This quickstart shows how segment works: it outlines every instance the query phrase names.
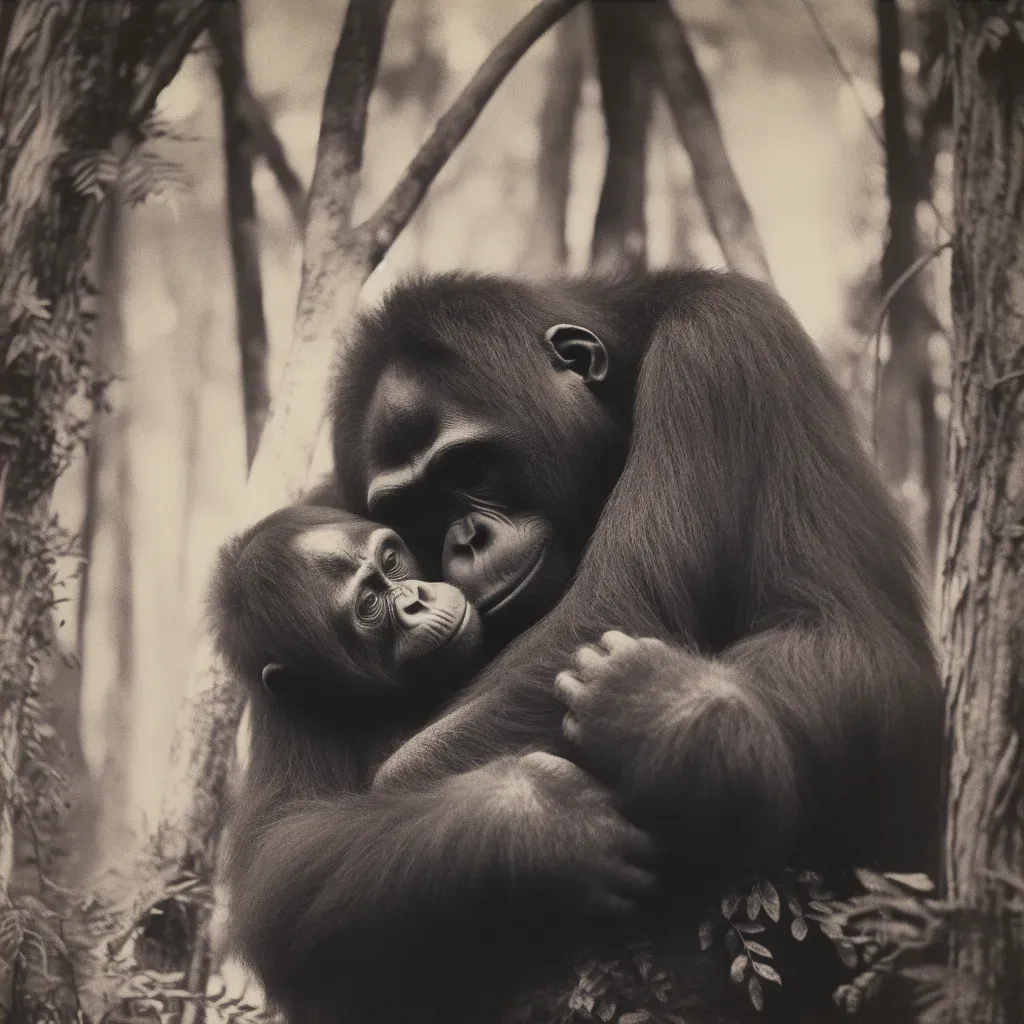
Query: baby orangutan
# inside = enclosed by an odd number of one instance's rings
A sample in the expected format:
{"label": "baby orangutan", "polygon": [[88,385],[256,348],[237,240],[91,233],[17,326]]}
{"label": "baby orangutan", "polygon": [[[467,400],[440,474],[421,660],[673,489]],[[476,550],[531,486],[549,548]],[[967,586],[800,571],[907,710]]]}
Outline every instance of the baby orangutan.
{"label": "baby orangutan", "polygon": [[246,685],[252,704],[252,762],[276,774],[296,775],[296,764],[311,762],[312,778],[290,778],[286,787],[299,797],[321,791],[320,783],[362,786],[373,766],[406,735],[420,727],[454,690],[466,683],[480,663],[482,643],[480,616],[459,590],[448,584],[421,581],[419,567],[395,531],[333,508],[299,505],[278,510],[227,543],[220,554],[210,601],[218,648],[237,677]]}

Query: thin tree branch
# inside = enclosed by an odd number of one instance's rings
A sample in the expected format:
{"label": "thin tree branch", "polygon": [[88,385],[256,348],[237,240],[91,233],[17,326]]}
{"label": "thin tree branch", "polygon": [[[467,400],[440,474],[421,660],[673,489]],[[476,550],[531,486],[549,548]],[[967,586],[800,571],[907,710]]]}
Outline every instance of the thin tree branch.
{"label": "thin tree branch", "polygon": [[[350,0],[342,32],[327,84],[306,228],[302,295],[319,300],[325,280],[340,272],[338,246],[332,243],[349,230],[361,172],[368,102],[376,77],[387,21],[393,0]],[[314,262],[323,262],[314,282],[310,277],[310,255]],[[300,319],[305,302],[300,296]]]}
{"label": "thin tree branch", "polygon": [[264,311],[258,240],[258,226],[252,178],[253,163],[248,124],[240,117],[239,104],[240,94],[247,89],[243,53],[242,26],[238,0],[220,0],[211,15],[210,31],[219,52],[233,55],[216,63],[221,89],[223,135],[229,227],[235,289],[236,325],[240,353],[246,435],[247,467],[252,464],[269,410],[270,394],[268,379],[269,346]]}
{"label": "thin tree branch", "polygon": [[474,76],[438,123],[391,192],[378,209],[363,225],[370,231],[375,255],[386,252],[414,212],[436,176],[475,122],[487,102],[520,58],[541,35],[581,1],[579,0],[542,0],[514,26],[485,60]]}
{"label": "thin tree branch", "polygon": [[[892,485],[901,485],[912,471],[912,429],[916,418],[921,429],[921,481],[927,487],[928,511],[925,539],[929,566],[933,565],[939,523],[937,510],[941,504],[942,438],[934,411],[934,394],[927,343],[930,315],[918,282],[907,279],[906,286],[893,292],[888,316],[891,353],[882,371],[873,427],[880,464],[885,477]],[[906,106],[900,57],[902,50],[900,12],[894,0],[874,0],[878,32],[878,70],[883,103],[882,118],[887,193],[889,198],[888,235],[881,259],[881,284],[886,293],[904,269],[914,264],[917,253],[917,204],[927,198],[927,181],[920,172],[921,161],[911,141],[906,122]]]}
{"label": "thin tree branch", "polygon": [[307,209],[307,197],[305,187],[289,161],[281,141],[274,129],[265,107],[255,95],[246,80],[239,89],[237,114],[246,121],[254,148],[266,161],[269,168],[274,175],[291,211],[296,226],[301,231],[305,224]]}
{"label": "thin tree branch", "polygon": [[302,274],[292,345],[264,432],[264,437],[251,467],[247,490],[247,511],[254,519],[294,499],[302,489],[324,413],[324,403],[310,398],[321,392],[328,378],[340,330],[345,326],[338,311],[349,312],[374,263],[368,260],[366,232],[352,230],[352,208],[359,187],[368,101],[374,85],[392,0],[350,0],[325,92],[320,135],[305,230]]}
{"label": "thin tree branch", "polygon": [[952,248],[953,240],[948,239],[922,254],[908,267],[904,270],[885,292],[880,302],[873,334],[874,344],[875,369],[873,387],[873,409],[872,416],[873,422],[872,433],[873,447],[877,452],[877,410],[879,398],[881,357],[881,337],[892,300],[908,280],[945,249]]}
{"label": "thin tree branch", "polygon": [[539,152],[536,170],[536,199],[523,261],[532,274],[540,275],[563,270],[568,260],[566,233],[567,208],[570,186],[574,131],[584,74],[589,29],[582,15],[587,12],[581,9],[566,16],[555,28],[555,45],[544,98],[539,116]]}
{"label": "thin tree branch", "polygon": [[264,106],[253,92],[245,64],[240,17],[235,2],[220,2],[215,5],[210,18],[210,34],[218,53],[222,79],[226,76],[232,84],[234,117],[243,121],[248,133],[248,145],[265,159],[289,205],[295,223],[301,232],[305,222],[307,197],[304,185],[290,163]]}
{"label": "thin tree branch", "polygon": [[647,256],[645,211],[647,138],[653,91],[649,7],[617,0],[605,1],[591,6],[607,141],[606,171],[595,218],[590,260],[596,269],[633,271],[646,266]]}
{"label": "thin tree branch", "polygon": [[7,0],[0,0],[0,64],[2,64],[2,59],[5,52],[7,43],[14,17],[16,4]]}
{"label": "thin tree branch", "polygon": [[666,0],[655,0],[650,6],[651,34],[657,59],[656,70],[670,110],[693,166],[695,186],[709,223],[731,268],[768,283],[772,281],[768,261],[753,217],[729,159],[710,95],[683,26]]}
{"label": "thin tree branch", "polygon": [[207,0],[189,0],[190,5],[183,14],[179,31],[155,60],[145,81],[129,107],[128,124],[138,126],[148,114],[160,93],[173,79],[196,39],[206,26],[210,11]]}

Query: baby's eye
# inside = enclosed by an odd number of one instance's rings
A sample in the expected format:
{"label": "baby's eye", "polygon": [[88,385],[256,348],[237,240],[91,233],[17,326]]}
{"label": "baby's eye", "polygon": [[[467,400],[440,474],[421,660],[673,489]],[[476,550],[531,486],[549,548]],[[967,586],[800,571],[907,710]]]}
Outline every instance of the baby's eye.
{"label": "baby's eye", "polygon": [[401,566],[401,559],[397,552],[393,549],[389,549],[384,554],[381,560],[381,566],[386,574],[391,575],[395,573]]}
{"label": "baby's eye", "polygon": [[366,620],[372,620],[378,616],[383,606],[383,600],[380,594],[372,590],[368,590],[363,593],[358,602],[357,608],[357,612],[360,618]]}

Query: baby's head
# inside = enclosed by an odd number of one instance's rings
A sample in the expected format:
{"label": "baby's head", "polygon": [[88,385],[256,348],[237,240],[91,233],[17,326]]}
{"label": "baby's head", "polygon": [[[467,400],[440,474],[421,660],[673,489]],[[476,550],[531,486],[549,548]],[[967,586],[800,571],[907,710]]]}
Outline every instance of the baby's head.
{"label": "baby's head", "polygon": [[329,507],[295,505],[276,511],[226,544],[221,550],[209,604],[219,649],[234,671],[254,685],[261,683],[276,696],[345,705],[403,709],[434,706],[466,680],[477,665],[482,644],[480,618],[461,592],[449,584],[420,581],[420,568],[394,530]]}

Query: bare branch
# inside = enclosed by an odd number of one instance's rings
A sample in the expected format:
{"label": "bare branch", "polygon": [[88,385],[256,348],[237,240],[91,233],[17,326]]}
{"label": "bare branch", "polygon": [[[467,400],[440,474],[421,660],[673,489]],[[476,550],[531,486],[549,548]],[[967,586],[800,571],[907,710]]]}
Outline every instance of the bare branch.
{"label": "bare branch", "polygon": [[563,270],[567,262],[566,222],[573,150],[573,137],[589,43],[589,29],[583,16],[586,12],[581,9],[566,16],[555,28],[555,45],[544,98],[539,117],[539,152],[536,171],[536,201],[530,224],[523,262],[532,274],[542,275]]}
{"label": "bare branch", "polygon": [[881,339],[887,316],[894,298],[911,278],[926,265],[945,250],[953,247],[953,239],[947,239],[930,250],[918,256],[910,266],[905,269],[887,289],[880,301],[873,332],[874,342],[874,357],[875,361],[873,391],[873,447],[877,452],[877,443],[876,428],[880,389]]}
{"label": "bare branch", "polygon": [[266,161],[289,205],[295,223],[301,232],[305,222],[307,198],[304,185],[291,165],[264,106],[253,92],[245,66],[241,29],[236,0],[234,3],[219,3],[214,6],[209,26],[212,39],[218,51],[222,80],[226,77],[231,83],[233,98],[233,116],[243,122],[247,131],[247,144]]}
{"label": "bare branch", "polygon": [[247,466],[251,466],[270,407],[268,372],[269,346],[264,312],[258,243],[258,227],[252,179],[253,163],[247,122],[241,118],[239,108],[240,93],[247,91],[243,54],[242,26],[238,0],[222,0],[216,6],[210,19],[210,32],[220,53],[232,55],[219,61],[217,69],[221,88],[223,136],[229,228],[235,289],[236,325],[241,361],[244,413],[246,424]]}
{"label": "bare branch", "polygon": [[0,62],[6,49],[7,41],[14,18],[15,8],[15,4],[10,2],[0,3]]}
{"label": "bare branch", "polygon": [[147,115],[160,93],[173,79],[194,42],[206,26],[210,11],[206,0],[191,0],[181,19],[180,29],[153,63],[145,82],[128,110],[128,124],[138,125]]}
{"label": "bare branch", "polygon": [[[928,510],[925,531],[928,567],[933,567],[940,523],[943,437],[934,411],[934,392],[928,346],[932,317],[919,281],[907,278],[904,286],[893,291],[887,304],[890,356],[883,368],[873,416],[873,437],[880,466],[888,483],[899,488],[914,471],[914,434],[920,429],[921,480],[927,487]],[[890,0],[875,0],[875,10],[878,27],[878,70],[883,103],[882,119],[887,191],[889,201],[888,234],[881,261],[881,288],[887,292],[905,269],[914,265],[918,250],[917,203],[927,199],[928,179],[921,172],[921,157],[908,132],[901,60],[902,45],[899,8]]]}
{"label": "bare branch", "polygon": [[375,79],[392,0],[350,0],[325,94],[321,128],[305,233],[302,277],[292,345],[258,453],[251,467],[247,492],[247,514],[254,520],[296,497],[304,485],[325,405],[311,396],[322,394],[334,358],[335,342],[375,261],[369,258],[365,232],[352,230],[351,217],[362,165],[367,106]]}
{"label": "bare branch", "polygon": [[386,26],[393,0],[350,0],[340,40],[335,55],[326,89],[305,240],[307,259],[303,269],[302,294],[319,299],[320,291],[311,292],[309,256],[312,248],[315,260],[325,260],[320,274],[329,276],[340,269],[332,254],[334,241],[350,228],[362,163],[368,101],[375,81]]}
{"label": "bare branch", "polygon": [[265,107],[255,95],[246,80],[239,91],[237,114],[246,120],[253,146],[266,161],[287,201],[296,225],[300,231],[304,228],[307,210],[307,197],[304,185],[289,161],[283,146],[271,123]]}
{"label": "bare branch", "polygon": [[414,212],[436,176],[475,122],[487,102],[520,58],[541,35],[581,1],[579,0],[541,0],[538,4],[514,26],[487,58],[450,108],[439,120],[433,132],[413,159],[399,181],[381,206],[364,225],[370,230],[375,254],[385,253]]}
{"label": "bare branch", "polygon": [[729,159],[710,95],[683,26],[666,0],[657,0],[651,6],[651,28],[653,44],[658,58],[656,66],[661,85],[681,139],[693,165],[695,185],[707,218],[730,268],[771,284],[769,264],[751,212]]}
{"label": "bare branch", "polygon": [[653,88],[651,72],[650,6],[618,2],[602,2],[591,6],[607,139],[606,171],[596,214],[591,250],[591,262],[595,268],[609,271],[643,269],[647,262],[647,248],[645,214],[647,138]]}

